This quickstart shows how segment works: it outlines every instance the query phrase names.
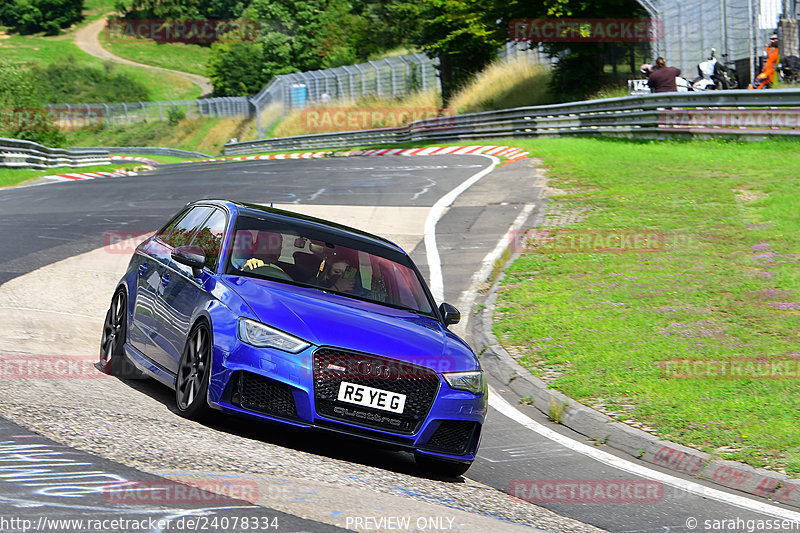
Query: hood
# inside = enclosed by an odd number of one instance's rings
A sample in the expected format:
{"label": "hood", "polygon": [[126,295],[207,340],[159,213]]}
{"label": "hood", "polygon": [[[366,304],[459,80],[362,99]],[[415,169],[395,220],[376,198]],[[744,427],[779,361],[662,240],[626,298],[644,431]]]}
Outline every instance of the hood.
{"label": "hood", "polygon": [[438,372],[474,370],[478,368],[477,358],[466,344],[435,319],[410,312],[308,288],[272,281],[226,274],[222,279],[245,300],[261,322],[303,339],[317,346],[330,346],[397,359],[434,369]]}

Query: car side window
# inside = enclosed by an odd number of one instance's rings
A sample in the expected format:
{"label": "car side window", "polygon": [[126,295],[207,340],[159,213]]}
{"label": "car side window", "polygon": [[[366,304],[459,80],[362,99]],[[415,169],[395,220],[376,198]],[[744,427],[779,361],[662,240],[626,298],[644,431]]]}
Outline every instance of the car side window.
{"label": "car side window", "polygon": [[156,237],[163,242],[166,242],[166,239],[177,223],[187,214],[189,210],[187,209],[180,212],[176,215],[163,227],[156,232]]}
{"label": "car side window", "polygon": [[198,246],[204,251],[206,258],[205,266],[211,270],[215,269],[220,252],[222,240],[225,232],[226,222],[226,216],[223,211],[216,209],[200,228],[193,240],[191,244]]}
{"label": "car side window", "polygon": [[165,243],[173,247],[183,246],[188,245],[191,241],[192,237],[202,225],[213,209],[213,207],[199,206],[194,208],[176,224],[173,227],[169,233],[165,236],[160,237]]}

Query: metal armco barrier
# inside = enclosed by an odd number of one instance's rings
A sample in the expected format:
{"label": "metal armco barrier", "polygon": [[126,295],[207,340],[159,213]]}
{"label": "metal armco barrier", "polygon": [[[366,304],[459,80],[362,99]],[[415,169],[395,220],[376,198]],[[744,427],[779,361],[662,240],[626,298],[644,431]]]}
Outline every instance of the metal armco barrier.
{"label": "metal armco barrier", "polygon": [[103,151],[113,155],[155,155],[179,157],[198,158],[209,158],[213,156],[198,152],[170,148],[154,147],[73,147],[69,150],[82,153],[84,152]]}
{"label": "metal armco barrier", "polygon": [[0,138],[0,167],[44,169],[58,167],[77,167],[101,165],[111,163],[108,151],[98,150],[74,151],[47,147],[30,141]]}
{"label": "metal armco barrier", "polygon": [[666,139],[680,137],[762,139],[766,136],[800,137],[800,89],[783,89],[763,91],[736,90],[699,93],[667,93],[511,109],[420,120],[399,128],[328,133],[225,144],[224,155],[242,155],[281,150],[312,149],[391,144],[416,141],[450,141],[507,137],[584,135],[605,135],[638,138]]}

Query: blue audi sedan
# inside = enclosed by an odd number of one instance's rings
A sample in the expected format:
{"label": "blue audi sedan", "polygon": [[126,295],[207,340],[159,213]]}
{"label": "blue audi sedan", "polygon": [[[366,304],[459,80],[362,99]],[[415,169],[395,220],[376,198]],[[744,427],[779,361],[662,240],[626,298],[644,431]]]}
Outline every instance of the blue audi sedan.
{"label": "blue audi sedan", "polygon": [[103,371],[123,377],[151,377],[174,389],[179,414],[201,420],[213,410],[300,428],[313,428],[354,436],[413,452],[419,466],[453,478],[466,472],[476,455],[487,410],[487,388],[478,359],[466,343],[447,328],[461,319],[458,311],[446,302],[437,307],[417,267],[400,247],[381,237],[313,217],[252,204],[205,200],[187,205],[161,229],[137,247],[126,272],[115,291],[104,325],[99,366]]}

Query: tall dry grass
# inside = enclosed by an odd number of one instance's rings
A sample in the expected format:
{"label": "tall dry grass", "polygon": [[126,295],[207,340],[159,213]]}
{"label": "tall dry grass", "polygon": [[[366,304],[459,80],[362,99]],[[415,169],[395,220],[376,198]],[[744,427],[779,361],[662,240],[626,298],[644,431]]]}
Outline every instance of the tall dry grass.
{"label": "tall dry grass", "polygon": [[[402,98],[385,100],[374,97],[367,97],[350,101],[338,101],[323,105],[316,105],[312,108],[291,111],[272,132],[272,136],[279,137],[319,133],[324,132],[308,118],[310,110],[323,113],[327,110],[333,111],[339,109],[346,108],[356,114],[360,112],[375,112],[377,116],[386,117],[390,115],[392,120],[405,118],[398,112],[408,111],[407,117],[411,118],[411,113],[429,113],[441,108],[441,96],[436,88],[423,92],[416,92]],[[400,120],[389,123],[367,124],[365,129],[394,126],[401,126],[407,124],[410,120]],[[353,129],[362,129],[359,127],[345,127],[340,130]]]}
{"label": "tall dry grass", "polygon": [[[548,84],[550,77],[549,67],[522,59],[505,62],[498,61],[479,74],[473,81],[457,93],[443,112],[445,114],[465,113],[550,103]],[[324,105],[316,105],[312,111],[324,112],[326,108],[347,108],[353,113],[374,111],[388,116],[394,110],[436,110],[442,108],[441,94],[435,88],[424,92],[417,92],[399,99],[379,99],[375,97],[368,97],[348,102],[339,101]],[[280,137],[318,133],[334,129],[321,130],[309,117],[309,108],[290,112],[267,136]],[[389,124],[376,124],[364,125],[359,123],[364,129],[404,125],[409,121],[400,121]],[[343,127],[338,130],[361,129],[361,127]]]}
{"label": "tall dry grass", "polygon": [[535,105],[550,104],[551,98],[548,89],[550,75],[549,66],[533,63],[523,58],[507,61],[496,61],[478,75],[451,99],[449,107],[459,114]]}

